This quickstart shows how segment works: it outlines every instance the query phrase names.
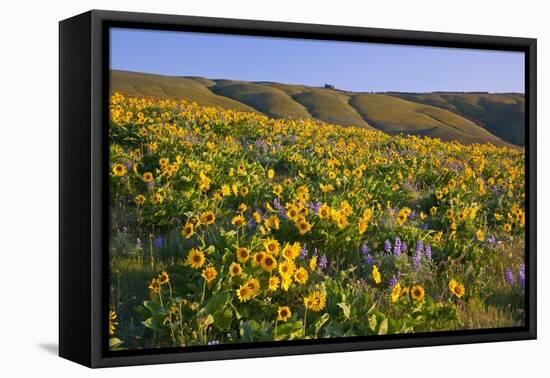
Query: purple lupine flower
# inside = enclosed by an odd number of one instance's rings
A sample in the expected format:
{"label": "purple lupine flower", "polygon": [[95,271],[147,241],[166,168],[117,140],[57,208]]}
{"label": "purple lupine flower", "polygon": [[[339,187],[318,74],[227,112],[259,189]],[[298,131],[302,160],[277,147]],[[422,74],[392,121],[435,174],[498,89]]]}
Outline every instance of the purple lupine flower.
{"label": "purple lupine flower", "polygon": [[128,171],[132,170],[133,165],[132,162],[128,162],[130,161],[126,162],[125,161],[125,165]]}
{"label": "purple lupine flower", "polygon": [[521,263],[519,267],[518,272],[519,281],[521,288],[525,288],[525,264]]}
{"label": "purple lupine flower", "polygon": [[255,148],[262,151],[263,152],[267,152],[268,148],[267,143],[263,140],[256,140],[254,144],[255,144]]}
{"label": "purple lupine flower", "polygon": [[512,286],[514,284],[515,280],[515,278],[513,272],[511,268],[506,268],[505,271],[505,278],[508,283]]}
{"label": "purple lupine flower", "polygon": [[432,259],[432,253],[431,246],[428,244],[426,244],[424,254],[427,260],[431,261]]}
{"label": "purple lupine flower", "polygon": [[423,223],[425,224],[422,224],[420,228],[423,230],[428,230],[429,226],[427,223]]}
{"label": "purple lupine flower", "polygon": [[255,228],[257,225],[257,224],[254,218],[250,218],[247,223],[247,227],[253,229],[251,228]]}
{"label": "purple lupine flower", "polygon": [[306,244],[304,243],[301,248],[299,256],[300,259],[306,259],[308,255],[308,250]]}
{"label": "purple lupine flower", "polygon": [[279,198],[274,198],[273,202],[273,206],[276,210],[284,212],[285,209],[284,208],[280,203],[281,202],[277,199]]}
{"label": "purple lupine flower", "polygon": [[319,260],[319,267],[322,269],[326,269],[328,265],[328,261],[325,254],[322,254]]}
{"label": "purple lupine flower", "polygon": [[151,181],[147,183],[147,186],[150,188],[154,186],[154,181]]}
{"label": "purple lupine flower", "polygon": [[394,245],[394,252],[393,250],[394,256],[399,256],[401,253],[401,241],[399,237],[396,237]]}
{"label": "purple lupine flower", "polygon": [[374,264],[374,260],[373,256],[369,254],[370,255],[367,255],[365,259],[365,263],[368,265],[372,265]]}
{"label": "purple lupine flower", "polygon": [[392,288],[396,285],[398,281],[396,276],[397,275],[393,274],[389,281],[389,287]]}
{"label": "purple lupine flower", "polygon": [[408,247],[406,243],[404,242],[402,242],[401,245],[401,252],[404,253],[407,251]]}
{"label": "purple lupine flower", "polygon": [[491,236],[487,238],[487,242],[493,246],[496,244],[496,240],[495,236]]}
{"label": "purple lupine flower", "polygon": [[310,208],[317,216],[320,206],[321,208],[322,204],[320,201],[315,201],[317,202],[311,202],[310,204]]}
{"label": "purple lupine flower", "polygon": [[416,217],[416,213],[417,212],[413,211],[409,214],[409,218],[412,219],[414,219]]}
{"label": "purple lupine flower", "polygon": [[416,250],[413,256],[413,266],[415,270],[418,270],[420,268],[422,256],[423,249],[423,245],[421,240],[418,240],[417,243]]}
{"label": "purple lupine flower", "polygon": [[370,253],[370,249],[366,243],[363,243],[361,247],[361,251],[364,261],[367,265],[371,265],[374,264],[374,259],[372,255]]}
{"label": "purple lupine flower", "polygon": [[154,240],[153,245],[154,243],[155,248],[160,249],[163,247],[164,241],[162,237],[163,236],[157,236]]}
{"label": "purple lupine flower", "polygon": [[391,251],[392,247],[392,245],[390,241],[388,240],[387,239],[384,243],[384,249],[386,253],[389,253]]}
{"label": "purple lupine flower", "polygon": [[313,257],[318,256],[318,251],[316,247],[315,247],[313,251],[312,257],[313,255]]}

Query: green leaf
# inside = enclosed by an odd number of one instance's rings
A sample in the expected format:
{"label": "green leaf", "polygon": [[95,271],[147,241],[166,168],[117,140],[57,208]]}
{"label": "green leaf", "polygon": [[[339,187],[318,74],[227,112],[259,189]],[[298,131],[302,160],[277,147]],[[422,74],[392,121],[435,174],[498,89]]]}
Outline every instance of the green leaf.
{"label": "green leaf", "polygon": [[319,317],[315,323],[314,328],[315,326],[315,336],[317,337],[319,333],[319,332],[325,323],[328,321],[330,317],[328,313],[324,313],[321,317]]}
{"label": "green leaf", "polygon": [[350,318],[350,308],[349,304],[345,303],[346,302],[342,302],[337,304],[342,310],[345,318],[348,319]]}
{"label": "green leaf", "polygon": [[197,318],[197,323],[199,327],[200,328],[206,330],[210,325],[214,324],[214,317],[210,314],[209,314],[206,316]]}
{"label": "green leaf", "polygon": [[288,322],[280,324],[279,323],[277,327],[276,340],[282,340],[289,339],[291,340],[295,338],[301,337],[303,332],[303,326],[302,321],[297,321],[295,322]]}
{"label": "green leaf", "polygon": [[143,325],[148,328],[153,330],[154,331],[162,331],[163,329],[164,324],[165,316],[160,314],[151,317],[142,322]]}
{"label": "green leaf", "polygon": [[116,350],[119,346],[123,344],[123,341],[115,337],[109,339],[109,350]]}
{"label": "green leaf", "polygon": [[260,327],[258,323],[254,320],[249,320],[245,322],[241,322],[240,327],[240,335],[243,341],[249,341],[247,342],[257,341],[260,337]]}
{"label": "green leaf", "polygon": [[380,323],[379,325],[378,332],[379,335],[384,335],[388,333],[388,319],[386,318],[384,318]]}
{"label": "green leaf", "polygon": [[153,316],[161,314],[165,316],[166,312],[164,308],[160,306],[160,304],[154,301],[144,301],[143,304],[145,308],[150,311]]}
{"label": "green leaf", "polygon": [[370,315],[375,311],[376,307],[376,303],[373,303],[369,309],[368,308],[367,314]]}
{"label": "green leaf", "polygon": [[221,232],[221,235],[226,238],[228,239],[232,239],[233,238],[237,235],[237,231],[235,230],[231,230],[226,232]]}
{"label": "green leaf", "polygon": [[230,329],[233,318],[233,312],[231,308],[227,307],[218,311],[214,314],[214,325],[221,331],[229,331]]}
{"label": "green leaf", "polygon": [[204,307],[205,311],[209,314],[214,314],[218,311],[222,309],[229,301],[230,297],[229,293],[220,293],[216,294],[208,301]]}
{"label": "green leaf", "polygon": [[378,321],[376,315],[377,314],[372,314],[368,319],[369,326],[373,331],[377,329],[376,328]]}
{"label": "green leaf", "polygon": [[331,323],[324,328],[325,335],[329,337],[341,337],[344,333],[340,325]]}

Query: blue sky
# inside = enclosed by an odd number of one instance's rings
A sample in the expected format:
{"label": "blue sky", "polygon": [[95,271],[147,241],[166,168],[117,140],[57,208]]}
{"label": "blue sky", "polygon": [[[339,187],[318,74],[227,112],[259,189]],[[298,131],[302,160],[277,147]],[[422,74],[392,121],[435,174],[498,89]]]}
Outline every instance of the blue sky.
{"label": "blue sky", "polygon": [[213,79],[225,79],[255,81],[267,81],[318,86],[329,83],[340,89],[355,91],[406,91],[410,92],[457,91],[524,92],[524,53],[514,52],[376,44],[263,37],[217,35],[200,33],[158,31],[113,28],[111,32],[110,68],[116,69],[179,76],[201,76]]}

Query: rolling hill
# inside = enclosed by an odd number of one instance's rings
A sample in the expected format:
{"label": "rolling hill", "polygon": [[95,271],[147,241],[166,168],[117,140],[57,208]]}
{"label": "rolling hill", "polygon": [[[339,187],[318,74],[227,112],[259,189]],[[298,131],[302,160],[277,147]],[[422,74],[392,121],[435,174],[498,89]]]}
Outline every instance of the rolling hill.
{"label": "rolling hill", "polygon": [[523,95],[514,93],[504,94],[466,93],[431,93],[429,94],[394,94],[399,97],[411,101],[443,108],[460,115],[473,121],[495,135],[508,142],[517,145],[524,145],[524,126],[525,100]]}
{"label": "rolling hill", "polygon": [[344,91],[335,89],[267,82],[253,82],[210,79],[198,77],[176,77],[112,70],[110,89],[131,96],[182,99],[204,105],[246,111],[256,111],[274,118],[312,118],[335,124],[378,130],[391,134],[411,134],[438,137],[444,140],[456,140],[462,143],[492,143],[498,145],[523,145],[523,129],[524,95],[516,94],[442,93],[363,93]]}

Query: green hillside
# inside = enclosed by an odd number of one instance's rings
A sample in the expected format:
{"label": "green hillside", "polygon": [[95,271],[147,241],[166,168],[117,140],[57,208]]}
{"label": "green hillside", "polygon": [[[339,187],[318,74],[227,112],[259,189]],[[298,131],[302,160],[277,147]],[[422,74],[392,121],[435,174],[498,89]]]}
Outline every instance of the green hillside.
{"label": "green hillside", "polygon": [[391,94],[407,100],[440,107],[449,110],[473,121],[493,134],[510,143],[518,145],[524,145],[524,128],[525,102],[523,94],[494,94],[472,93],[433,93],[429,94]]}
{"label": "green hillside", "polygon": [[225,81],[217,81],[217,85],[209,88],[216,94],[230,98],[245,104],[273,118],[309,118],[310,116],[306,108],[292,99],[287,93],[277,88],[262,84]]}
{"label": "green hillside", "polygon": [[346,126],[354,126],[374,129],[349,103],[351,97],[332,90],[326,89],[312,89],[295,95],[293,98],[307,108],[311,115],[315,118],[323,120],[331,123],[340,124]]}
{"label": "green hillside", "polygon": [[182,99],[204,105],[246,111],[257,111],[273,118],[311,118],[342,125],[366,128],[383,131],[390,134],[411,134],[438,137],[444,140],[456,140],[463,143],[523,144],[523,125],[524,103],[523,94],[493,94],[445,93],[414,94],[396,93],[374,94],[348,92],[335,89],[267,82],[253,82],[210,79],[199,77],[176,77],[121,71],[111,71],[111,91],[117,91],[130,96]]}
{"label": "green hillside", "polygon": [[390,134],[397,134],[401,133],[434,136],[446,140],[457,140],[467,143],[477,142],[481,140],[495,144],[503,142],[499,138],[472,122],[448,110],[428,105],[421,104],[382,94],[364,94],[353,96],[350,102],[369,123],[378,129]]}
{"label": "green hillside", "polygon": [[218,96],[208,89],[208,85],[212,85],[213,82],[203,78],[185,77],[173,77],[158,75],[137,73],[111,70],[110,89],[131,96],[137,96],[161,98],[184,99],[188,101],[193,101],[201,105],[207,105],[230,109],[246,111],[254,111],[254,109],[242,103],[223,96]]}

